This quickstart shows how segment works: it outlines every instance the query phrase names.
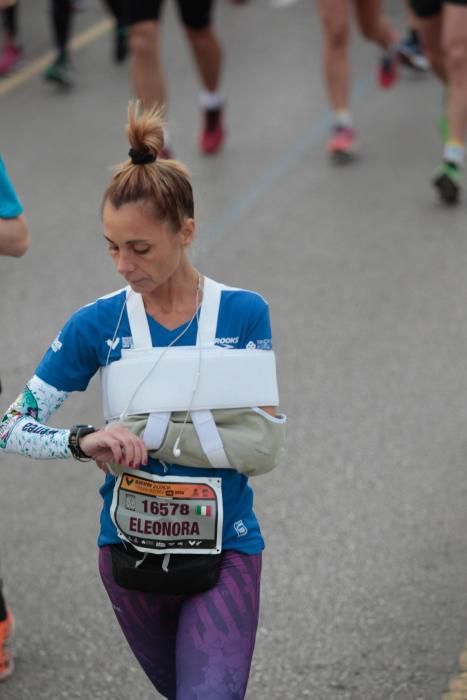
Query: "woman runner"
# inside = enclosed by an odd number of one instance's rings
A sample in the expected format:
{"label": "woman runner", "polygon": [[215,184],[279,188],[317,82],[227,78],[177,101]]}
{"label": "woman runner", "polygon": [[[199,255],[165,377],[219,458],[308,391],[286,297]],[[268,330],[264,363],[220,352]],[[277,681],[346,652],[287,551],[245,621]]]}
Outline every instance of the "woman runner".
{"label": "woman runner", "polygon": [[[81,425],[66,429],[48,428],[47,421],[72,391],[84,391],[93,375],[102,367],[112,388],[112,371],[125,366],[125,353],[142,358],[135,318],[149,338],[148,358],[161,347],[159,359],[169,350],[184,352],[197,344],[198,331],[206,327],[207,303],[213,289],[221,292],[212,341],[214,353],[224,357],[244,348],[263,359],[273,358],[272,350],[268,305],[259,294],[216,284],[204,277],[189,261],[187,253],[195,234],[193,195],[188,173],[179,161],[158,159],[164,141],[160,112],[135,104],[129,110],[130,159],[117,169],[104,195],[102,209],[104,234],[112,260],[128,286],[79,309],[62,328],[20,396],[9,408],[0,425],[0,446],[6,450],[41,459],[60,458],[92,459],[107,473],[101,491],[103,506],[98,541],[100,574],[122,630],[138,661],[157,690],[168,699],[239,700],[245,696],[258,622],[261,557],[264,543],[253,508],[253,493],[245,476],[234,468],[197,468],[194,460],[185,462],[186,438],[193,426],[187,423],[188,410],[179,424],[170,462],[153,458],[154,438],[144,440],[117,420],[100,429]],[[165,554],[170,548],[205,547],[211,537],[213,550],[204,555]],[[272,424],[280,422],[275,405],[249,410]],[[199,344],[192,352],[199,370],[205,365],[204,351]],[[152,590],[155,578],[170,581],[166,593]],[[165,491],[166,500],[150,496],[169,482],[173,492]],[[151,536],[164,555],[147,553]],[[223,524],[213,518],[223,507]],[[190,385],[192,407],[197,388]],[[207,500],[196,502],[200,489]],[[179,562],[186,568],[177,579]],[[129,399],[136,401],[138,386]],[[171,508],[172,522],[164,518]],[[117,479],[110,470],[124,473]],[[234,448],[227,458],[235,459]],[[248,451],[247,439],[241,441]]]}
{"label": "woman runner", "polygon": [[351,78],[350,71],[350,51],[351,9],[355,10],[357,22],[361,35],[366,39],[379,45],[383,52],[378,65],[377,79],[380,86],[384,89],[392,87],[397,80],[398,48],[398,36],[390,20],[383,15],[382,0],[319,0],[318,5],[321,20],[323,36],[323,55],[322,62],[324,83],[330,107],[333,113],[333,123],[327,145],[327,151],[333,162],[341,164],[353,161],[358,153],[358,137],[353,125],[350,101]]}

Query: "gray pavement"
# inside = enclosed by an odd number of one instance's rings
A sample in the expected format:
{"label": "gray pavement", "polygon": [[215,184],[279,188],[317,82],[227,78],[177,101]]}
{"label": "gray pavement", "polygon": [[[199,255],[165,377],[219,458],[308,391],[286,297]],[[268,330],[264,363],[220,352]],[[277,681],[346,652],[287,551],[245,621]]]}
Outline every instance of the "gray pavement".
{"label": "gray pavement", "polygon": [[[225,47],[229,137],[224,153],[206,160],[196,152],[195,133],[198,126],[197,89],[188,53],[170,6],[164,23],[164,51],[170,90],[170,118],[177,155],[193,170],[199,221],[195,261],[202,271],[229,284],[256,289],[270,300],[283,406],[289,418],[288,464],[255,482],[256,507],[266,536],[261,617],[248,695],[248,700],[438,700],[446,688],[467,635],[467,487],[466,466],[467,230],[466,203],[450,211],[439,207],[427,182],[440,151],[435,127],[441,99],[440,88],[432,78],[416,80],[406,74],[393,92],[381,93],[374,84],[375,50],[354,36],[355,113],[362,140],[362,158],[355,166],[337,170],[328,164],[322,150],[328,121],[319,68],[320,35],[314,6],[306,0],[279,9],[267,0],[238,7],[219,1],[218,24]],[[127,148],[123,128],[128,97],[127,68],[111,65],[108,35],[75,53],[77,88],[64,96],[35,78],[0,98],[0,146],[26,206],[34,244],[22,260],[0,259],[2,332],[0,365],[6,405],[17,395],[60,326],[75,308],[121,285],[100,238],[99,203],[112,164],[124,159]],[[1,700],[101,700],[157,697],[124,642],[98,578],[95,543],[98,527],[100,474],[88,464],[35,461],[3,455],[0,493],[1,561],[8,599],[17,617],[16,674],[0,687]],[[31,62],[49,48],[45,0],[22,0],[24,39]],[[73,396],[54,419],[56,426],[99,420],[98,384],[94,381],[89,392]],[[102,18],[101,7],[92,2],[77,24],[79,32]],[[395,1],[388,9],[402,28],[402,8]]]}

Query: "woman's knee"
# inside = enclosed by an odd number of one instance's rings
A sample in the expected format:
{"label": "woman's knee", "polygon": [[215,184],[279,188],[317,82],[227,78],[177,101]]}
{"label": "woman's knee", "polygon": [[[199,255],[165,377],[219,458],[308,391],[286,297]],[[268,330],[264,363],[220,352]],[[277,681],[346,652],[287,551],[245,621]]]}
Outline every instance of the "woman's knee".
{"label": "woman's knee", "polygon": [[136,24],[130,28],[129,38],[130,50],[133,57],[142,60],[153,60],[157,57],[158,51],[157,42],[158,44],[158,30],[156,22],[149,21]]}
{"label": "woman's knee", "polygon": [[342,51],[347,49],[349,40],[349,27],[347,22],[343,21],[325,21],[324,25],[325,35],[325,40],[327,48],[334,51]]}
{"label": "woman's knee", "polygon": [[443,47],[443,52],[445,65],[448,76],[463,74],[467,74],[467,37],[455,40],[444,44]]}

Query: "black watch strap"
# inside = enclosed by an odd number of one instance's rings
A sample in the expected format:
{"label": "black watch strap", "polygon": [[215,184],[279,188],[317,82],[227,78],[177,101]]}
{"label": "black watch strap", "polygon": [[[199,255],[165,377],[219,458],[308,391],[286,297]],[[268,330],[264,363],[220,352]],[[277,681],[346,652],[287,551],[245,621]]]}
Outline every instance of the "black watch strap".
{"label": "black watch strap", "polygon": [[86,435],[90,434],[98,430],[92,425],[80,425],[82,424],[71,427],[69,435],[68,444],[71,453],[74,459],[79,461],[88,460],[92,459],[81,448],[79,444],[79,440]]}

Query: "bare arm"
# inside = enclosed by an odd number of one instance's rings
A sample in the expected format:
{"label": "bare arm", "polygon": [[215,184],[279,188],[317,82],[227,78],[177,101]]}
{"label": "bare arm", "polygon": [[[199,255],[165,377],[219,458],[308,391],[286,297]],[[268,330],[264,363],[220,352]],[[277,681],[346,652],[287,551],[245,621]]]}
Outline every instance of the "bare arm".
{"label": "bare arm", "polygon": [[15,218],[7,219],[0,218],[0,255],[19,257],[25,254],[29,247],[30,243],[30,236],[26,218],[22,214]]}

